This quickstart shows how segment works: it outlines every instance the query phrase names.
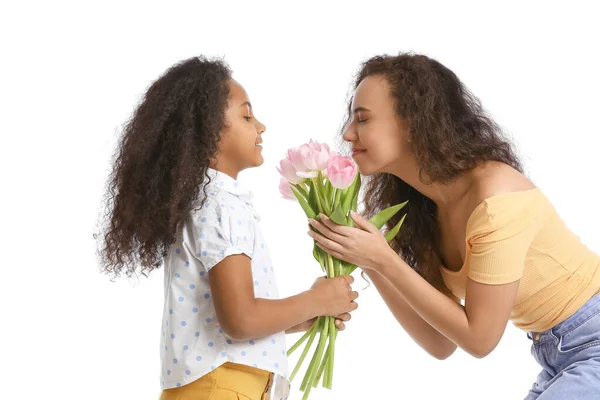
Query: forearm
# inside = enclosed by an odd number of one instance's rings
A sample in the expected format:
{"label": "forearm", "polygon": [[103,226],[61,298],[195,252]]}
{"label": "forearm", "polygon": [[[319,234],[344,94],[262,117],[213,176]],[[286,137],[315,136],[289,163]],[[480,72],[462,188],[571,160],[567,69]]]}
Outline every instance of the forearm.
{"label": "forearm", "polygon": [[229,335],[238,340],[246,340],[268,336],[279,332],[288,331],[287,333],[292,333],[301,330],[299,325],[319,315],[318,307],[314,300],[310,290],[297,295],[282,299],[271,300],[269,299],[257,298],[241,312],[233,318],[228,318],[228,320],[237,321],[226,329]]}
{"label": "forearm", "polygon": [[379,271],[401,295],[408,306],[429,325],[469,354],[480,358],[485,355],[483,349],[487,348],[477,336],[463,306],[455,302],[436,289],[420,276],[398,256],[387,259],[383,262]]}
{"label": "forearm", "polygon": [[385,277],[374,271],[368,271],[367,274],[374,284],[386,304],[398,322],[417,344],[434,357],[440,359],[444,359],[450,356],[456,349],[457,345],[435,329],[427,322],[414,310],[394,287]]}

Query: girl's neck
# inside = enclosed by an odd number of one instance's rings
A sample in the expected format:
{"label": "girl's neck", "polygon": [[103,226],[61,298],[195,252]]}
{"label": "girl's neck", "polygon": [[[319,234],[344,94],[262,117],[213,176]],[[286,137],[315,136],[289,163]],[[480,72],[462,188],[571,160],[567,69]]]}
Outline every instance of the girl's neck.
{"label": "girl's neck", "polygon": [[237,180],[239,172],[241,172],[239,170],[229,163],[223,161],[218,159],[214,162],[209,163],[210,168],[225,174],[229,176],[235,180]]}

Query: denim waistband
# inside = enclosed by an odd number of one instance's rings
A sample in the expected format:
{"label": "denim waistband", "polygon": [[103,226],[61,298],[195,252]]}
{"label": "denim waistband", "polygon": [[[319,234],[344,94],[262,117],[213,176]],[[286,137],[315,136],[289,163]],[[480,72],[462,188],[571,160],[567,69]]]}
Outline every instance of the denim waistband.
{"label": "denim waistband", "polygon": [[538,343],[542,343],[556,337],[562,336],[576,328],[592,317],[600,312],[600,293],[593,296],[585,303],[572,315],[562,322],[547,330],[542,332],[528,332],[526,336]]}

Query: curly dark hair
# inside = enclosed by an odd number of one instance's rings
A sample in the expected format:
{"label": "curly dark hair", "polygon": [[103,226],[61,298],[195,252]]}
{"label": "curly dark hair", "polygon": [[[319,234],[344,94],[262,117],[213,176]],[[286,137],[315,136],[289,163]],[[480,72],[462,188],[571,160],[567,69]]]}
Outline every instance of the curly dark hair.
{"label": "curly dark hair", "polygon": [[[410,147],[421,169],[420,178],[423,183],[449,183],[459,176],[486,161],[500,161],[522,172],[522,165],[511,142],[504,136],[500,128],[484,111],[479,100],[467,89],[454,73],[437,61],[423,55],[408,53],[401,53],[395,56],[386,55],[372,57],[361,65],[354,82],[354,90],[367,76],[380,75],[388,82],[398,116],[407,120],[409,129]],[[392,248],[402,256],[405,261],[425,279],[439,290],[447,293],[439,268],[441,261],[439,250],[439,226],[437,220],[437,207],[433,200],[423,195],[401,179],[391,174],[382,173],[368,177],[364,191],[364,202],[366,214],[370,216],[387,207],[408,200],[407,215],[399,234],[391,243]],[[400,213],[388,222],[387,228],[391,229],[401,219]],[[351,120],[352,116],[350,106],[344,129]]]}
{"label": "curly dark hair", "polygon": [[193,209],[202,206],[206,198],[206,192],[200,193],[201,183],[210,181],[207,170],[218,149],[220,134],[225,124],[225,112],[228,104],[231,70],[223,60],[209,60],[204,57],[194,57],[175,64],[150,86],[125,127],[115,155],[113,168],[109,178],[105,202],[104,227],[99,254],[102,271],[118,277],[124,268],[128,277],[139,271],[146,276],[153,270],[160,267],[171,244],[175,241],[178,229]]}

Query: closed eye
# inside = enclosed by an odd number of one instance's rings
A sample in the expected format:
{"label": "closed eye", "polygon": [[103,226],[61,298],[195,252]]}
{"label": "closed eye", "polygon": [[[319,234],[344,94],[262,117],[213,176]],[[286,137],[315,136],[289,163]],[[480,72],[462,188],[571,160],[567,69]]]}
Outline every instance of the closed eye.
{"label": "closed eye", "polygon": [[251,116],[244,116],[244,119],[249,122],[254,118]]}

